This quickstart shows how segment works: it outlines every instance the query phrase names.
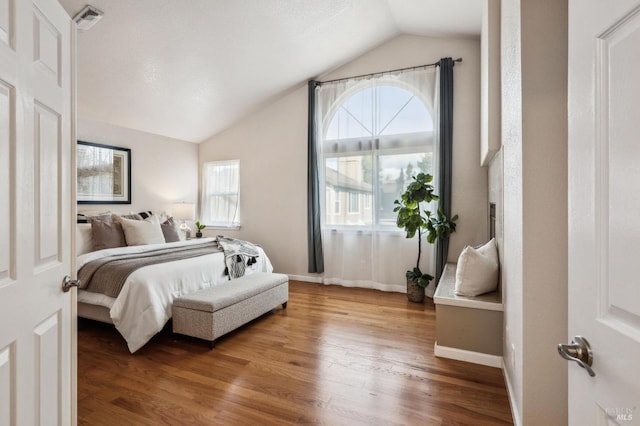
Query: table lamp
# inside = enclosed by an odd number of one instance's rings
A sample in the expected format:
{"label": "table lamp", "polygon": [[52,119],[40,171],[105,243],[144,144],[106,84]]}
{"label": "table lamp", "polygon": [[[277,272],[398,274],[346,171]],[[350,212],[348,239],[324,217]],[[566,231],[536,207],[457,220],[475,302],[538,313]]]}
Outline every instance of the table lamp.
{"label": "table lamp", "polygon": [[191,230],[185,221],[191,221],[195,219],[195,204],[182,202],[182,203],[173,203],[172,213],[175,220],[181,221],[180,228],[185,233],[188,239],[191,235]]}

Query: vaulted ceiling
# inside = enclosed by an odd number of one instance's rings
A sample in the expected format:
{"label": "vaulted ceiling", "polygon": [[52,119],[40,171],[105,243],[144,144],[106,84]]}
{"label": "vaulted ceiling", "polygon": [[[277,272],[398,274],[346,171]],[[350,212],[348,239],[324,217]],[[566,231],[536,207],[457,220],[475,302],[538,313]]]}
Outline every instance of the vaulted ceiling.
{"label": "vaulted ceiling", "polygon": [[[102,122],[193,142],[200,142],[219,132],[269,100],[310,78],[331,70],[400,34],[477,37],[480,33],[483,0],[91,0],[91,4],[104,12],[104,18],[88,31],[78,34],[78,118]],[[83,8],[88,0],[59,0],[71,17]]]}

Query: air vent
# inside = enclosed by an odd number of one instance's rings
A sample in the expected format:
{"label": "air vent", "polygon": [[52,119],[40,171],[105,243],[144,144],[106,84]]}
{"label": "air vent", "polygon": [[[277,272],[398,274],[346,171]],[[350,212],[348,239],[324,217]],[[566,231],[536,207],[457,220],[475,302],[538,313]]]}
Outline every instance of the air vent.
{"label": "air vent", "polygon": [[75,15],[73,19],[76,23],[77,27],[80,32],[84,32],[88,30],[94,26],[103,16],[103,12],[96,8],[90,5],[86,5],[82,10]]}

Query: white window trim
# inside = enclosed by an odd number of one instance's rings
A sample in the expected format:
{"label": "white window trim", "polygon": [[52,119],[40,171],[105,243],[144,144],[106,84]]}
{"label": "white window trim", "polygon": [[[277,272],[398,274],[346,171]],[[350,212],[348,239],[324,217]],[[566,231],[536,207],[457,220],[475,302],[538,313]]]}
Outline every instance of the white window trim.
{"label": "white window trim", "polygon": [[[212,161],[203,163],[201,171],[202,175],[202,189],[200,207],[200,217],[202,222],[206,225],[208,229],[218,229],[233,230],[241,228],[240,203],[241,202],[240,191],[240,160],[226,160],[222,161]],[[224,165],[237,165],[238,171],[238,186],[237,191],[225,192],[206,193],[207,185],[207,168],[211,166],[222,166]],[[230,224],[212,223],[210,219],[205,217],[205,204],[208,196],[220,196],[222,195],[236,195],[238,200],[234,220]]]}
{"label": "white window trim", "polygon": [[[360,193],[347,193],[347,202],[348,206],[347,209],[347,213],[353,215],[357,215],[361,213],[360,202]],[[352,209],[352,203],[353,199],[352,198],[353,196],[357,197],[355,201],[357,202],[355,202],[357,209]]]}
{"label": "white window trim", "polygon": [[365,194],[363,198],[364,198],[364,207],[362,207],[366,210],[370,210],[372,207],[372,195],[370,194]]}

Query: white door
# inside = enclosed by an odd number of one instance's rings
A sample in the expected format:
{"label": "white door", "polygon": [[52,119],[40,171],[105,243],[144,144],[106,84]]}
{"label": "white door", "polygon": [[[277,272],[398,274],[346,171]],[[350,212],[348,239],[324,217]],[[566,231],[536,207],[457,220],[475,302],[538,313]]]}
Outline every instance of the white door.
{"label": "white door", "polygon": [[576,362],[569,365],[569,419],[571,425],[640,424],[640,0],[574,0],[569,2],[569,322],[569,339],[577,335],[584,336],[591,344],[595,377],[591,377]]}
{"label": "white door", "polygon": [[71,343],[74,335],[71,318],[71,293],[62,293],[61,280],[71,271],[70,228],[72,211],[71,138],[72,103],[71,64],[71,20],[56,0],[0,0],[0,425],[67,425],[72,423],[71,407],[75,404],[72,397]]}

